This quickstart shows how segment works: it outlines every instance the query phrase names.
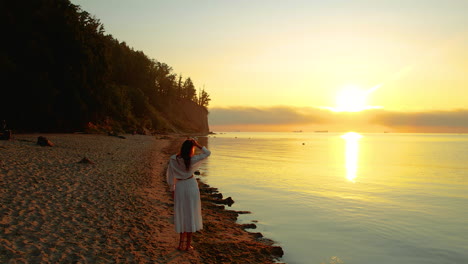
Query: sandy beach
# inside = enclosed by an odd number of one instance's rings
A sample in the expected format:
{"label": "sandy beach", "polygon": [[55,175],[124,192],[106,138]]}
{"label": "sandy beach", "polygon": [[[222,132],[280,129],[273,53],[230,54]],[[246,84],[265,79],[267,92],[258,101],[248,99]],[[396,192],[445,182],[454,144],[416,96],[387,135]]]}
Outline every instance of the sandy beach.
{"label": "sandy beach", "polygon": [[[214,204],[218,195],[215,189],[200,183],[203,205],[204,229],[194,235],[195,251],[185,252],[176,250],[178,236],[175,232],[173,224],[172,198],[165,182],[165,169],[168,156],[176,152],[182,138],[178,136],[158,137],[135,135],[125,135],[125,139],[102,135],[68,134],[16,135],[13,141],[0,141],[0,252],[0,263],[273,263],[282,252],[281,248],[273,245],[272,241],[262,238],[261,234],[246,232],[241,225],[236,223],[237,212],[224,210],[224,206]],[[54,143],[54,147],[42,147],[36,144],[37,136],[44,136]],[[81,162],[86,157],[91,163]]]}

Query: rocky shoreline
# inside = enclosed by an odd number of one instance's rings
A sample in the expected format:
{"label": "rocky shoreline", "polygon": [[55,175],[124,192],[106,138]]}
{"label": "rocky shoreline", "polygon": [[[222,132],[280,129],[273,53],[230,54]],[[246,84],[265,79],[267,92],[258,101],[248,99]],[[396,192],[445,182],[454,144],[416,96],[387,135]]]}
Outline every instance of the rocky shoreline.
{"label": "rocky shoreline", "polygon": [[15,135],[13,140],[0,142],[0,232],[0,262],[53,263],[275,263],[282,254],[282,250],[260,234],[245,231],[246,226],[236,223],[239,212],[228,210],[218,204],[222,198],[217,190],[200,182],[203,207],[204,229],[194,235],[195,251],[183,252],[176,250],[178,236],[174,230],[173,221],[172,198],[165,182],[165,169],[169,155],[176,153],[182,137],[178,136],[160,137],[128,135],[125,139],[100,135],[64,134],[47,134],[47,139],[53,142],[54,146],[40,146],[36,144],[38,135]]}
{"label": "rocky shoreline", "polygon": [[[275,242],[265,237],[259,232],[250,232],[245,229],[255,229],[257,227],[253,224],[241,224],[237,223],[237,217],[241,214],[252,213],[248,211],[240,211],[228,210],[225,205],[230,205],[235,201],[230,197],[224,198],[217,188],[212,187],[197,178],[200,191],[202,203],[202,209],[204,229],[194,234],[194,245],[200,257],[201,263],[276,263],[283,255],[282,247],[274,245]],[[183,138],[174,139],[165,152],[169,154],[177,153],[179,147]]]}

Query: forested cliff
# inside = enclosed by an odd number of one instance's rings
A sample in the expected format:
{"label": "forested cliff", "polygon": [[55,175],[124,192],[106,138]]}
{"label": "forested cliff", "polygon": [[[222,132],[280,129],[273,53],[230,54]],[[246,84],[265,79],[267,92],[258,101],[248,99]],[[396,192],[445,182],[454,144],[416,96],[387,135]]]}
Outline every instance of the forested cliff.
{"label": "forested cliff", "polygon": [[32,1],[3,1],[0,5],[0,21],[2,25],[3,37],[0,52],[1,77],[2,87],[0,97],[0,119],[6,120],[10,129],[21,132],[68,132],[105,129],[120,132],[146,131],[208,133],[207,121],[209,96],[204,90],[197,90],[191,79],[176,75],[169,65],[147,57],[143,52],[137,51],[110,35],[105,34],[104,26],[95,18],[67,0],[34,0]]}

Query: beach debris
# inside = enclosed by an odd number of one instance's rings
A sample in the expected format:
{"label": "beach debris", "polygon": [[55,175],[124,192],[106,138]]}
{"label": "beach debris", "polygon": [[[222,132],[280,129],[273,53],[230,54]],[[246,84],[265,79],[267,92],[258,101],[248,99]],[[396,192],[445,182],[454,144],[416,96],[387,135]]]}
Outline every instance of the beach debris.
{"label": "beach debris", "polygon": [[37,140],[37,145],[43,146],[47,146],[51,147],[55,145],[49,140],[45,137],[41,136],[39,136]]}
{"label": "beach debris", "polygon": [[85,157],[78,162],[78,163],[85,164],[95,164],[95,163],[86,157]]}

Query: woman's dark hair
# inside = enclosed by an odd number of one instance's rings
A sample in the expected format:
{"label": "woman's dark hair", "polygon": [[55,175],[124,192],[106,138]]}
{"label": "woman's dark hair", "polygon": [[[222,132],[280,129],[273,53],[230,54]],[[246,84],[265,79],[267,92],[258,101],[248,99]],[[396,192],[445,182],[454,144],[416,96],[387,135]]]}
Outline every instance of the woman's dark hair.
{"label": "woman's dark hair", "polygon": [[194,144],[193,140],[185,140],[182,145],[180,151],[178,155],[179,157],[183,158],[186,169],[189,170],[191,163],[191,158],[193,154],[193,148]]}

